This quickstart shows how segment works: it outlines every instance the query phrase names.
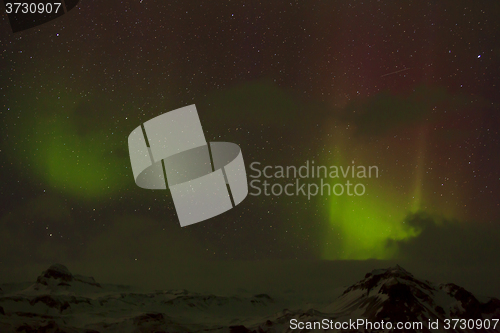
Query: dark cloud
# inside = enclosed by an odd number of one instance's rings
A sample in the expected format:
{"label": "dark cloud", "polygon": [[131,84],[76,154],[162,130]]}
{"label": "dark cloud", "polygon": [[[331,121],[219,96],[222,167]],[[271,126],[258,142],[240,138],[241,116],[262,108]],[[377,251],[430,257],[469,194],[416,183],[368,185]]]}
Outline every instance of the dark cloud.
{"label": "dark cloud", "polygon": [[491,224],[453,220],[434,216],[421,212],[407,217],[406,222],[420,232],[418,237],[391,243],[399,247],[399,257],[398,262],[415,274],[437,283],[453,282],[478,295],[500,297],[500,287],[498,283],[500,255],[500,248],[498,228]]}
{"label": "dark cloud", "polygon": [[278,128],[285,125],[294,130],[303,129],[304,134],[307,127],[320,120],[326,111],[326,104],[302,100],[291,91],[281,87],[270,80],[263,79],[248,82],[210,93],[199,105],[199,111],[203,122],[203,112],[216,112],[220,124],[235,126],[257,126],[261,127],[263,125]]}
{"label": "dark cloud", "polygon": [[419,213],[408,216],[405,222],[420,232],[419,236],[405,240],[397,241],[401,257],[406,259],[411,258],[416,261],[448,265],[490,265],[500,262],[500,246],[498,232],[498,228],[486,223],[466,222],[435,217],[425,213]]}
{"label": "dark cloud", "polygon": [[436,121],[441,119],[446,112],[455,113],[465,107],[466,103],[466,99],[462,96],[457,95],[450,93],[445,87],[433,87],[425,85],[415,86],[408,94],[396,94],[389,91],[383,91],[372,96],[360,99],[356,99],[347,105],[341,118],[355,125],[359,135],[381,135],[391,130],[400,126],[406,126],[426,121]]}

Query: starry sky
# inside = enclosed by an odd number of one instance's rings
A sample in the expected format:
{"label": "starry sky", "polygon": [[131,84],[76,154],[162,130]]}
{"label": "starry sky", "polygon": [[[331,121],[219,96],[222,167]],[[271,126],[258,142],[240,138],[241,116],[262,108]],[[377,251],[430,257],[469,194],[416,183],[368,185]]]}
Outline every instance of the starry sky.
{"label": "starry sky", "polygon": [[[457,275],[476,270],[482,282],[492,278],[500,260],[500,161],[499,157],[500,99],[500,3],[491,1],[229,1],[82,1],[64,16],[39,26],[13,34],[5,13],[0,21],[0,93],[1,139],[0,278],[11,281],[17,268],[24,272],[60,262],[111,280],[115,271],[125,275],[139,265],[142,270],[160,266],[180,268],[201,263],[250,263],[261,261],[363,261],[372,259],[403,262],[412,267],[443,267]],[[126,140],[133,129],[155,116],[191,104],[196,104],[207,141],[229,141],[240,145],[249,175],[249,164],[300,166],[311,160],[318,165],[377,165],[380,177],[363,180],[367,193],[362,196],[249,196],[239,205],[221,216],[181,229],[169,191],[145,191],[134,184]],[[272,180],[285,184],[289,179]]]}

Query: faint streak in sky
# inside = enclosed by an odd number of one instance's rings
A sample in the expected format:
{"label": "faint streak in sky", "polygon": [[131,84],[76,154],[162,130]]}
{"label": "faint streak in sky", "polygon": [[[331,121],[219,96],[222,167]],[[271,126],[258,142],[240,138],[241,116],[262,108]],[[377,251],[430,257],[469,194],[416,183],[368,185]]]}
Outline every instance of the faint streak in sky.
{"label": "faint streak in sky", "polygon": [[394,74],[405,71],[410,69],[412,68],[405,68],[403,69],[389,73],[382,75],[380,76],[383,77]]}

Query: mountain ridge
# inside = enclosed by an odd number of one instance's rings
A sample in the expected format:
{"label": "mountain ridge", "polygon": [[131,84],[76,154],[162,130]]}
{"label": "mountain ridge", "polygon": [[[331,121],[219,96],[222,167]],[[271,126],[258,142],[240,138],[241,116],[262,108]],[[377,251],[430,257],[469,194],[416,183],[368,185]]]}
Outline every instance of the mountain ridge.
{"label": "mountain ridge", "polygon": [[[474,332],[478,330],[445,330],[442,324],[448,319],[494,320],[500,318],[500,300],[492,297],[482,302],[464,288],[452,283],[435,284],[429,281],[419,279],[399,265],[366,273],[365,277],[346,288],[339,297],[325,303],[309,303],[263,293],[253,295],[219,295],[193,292],[186,290],[159,290],[152,292],[135,292],[101,284],[91,277],[72,274],[64,265],[54,264],[40,274],[32,285],[20,290],[0,294],[0,332],[7,332],[205,332],[297,332],[291,328],[292,321],[313,322],[343,322],[362,319],[372,322],[417,322],[426,323],[437,321],[441,324],[438,331],[457,332]],[[428,328],[411,332],[431,332]],[[498,327],[494,330],[483,330],[487,332],[500,332]],[[302,295],[302,299],[307,299],[307,295]]]}

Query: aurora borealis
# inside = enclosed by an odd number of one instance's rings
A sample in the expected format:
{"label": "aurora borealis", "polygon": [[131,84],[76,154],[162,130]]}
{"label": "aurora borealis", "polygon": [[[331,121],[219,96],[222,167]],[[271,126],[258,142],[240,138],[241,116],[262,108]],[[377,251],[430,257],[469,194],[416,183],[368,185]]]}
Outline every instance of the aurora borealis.
{"label": "aurora borealis", "polygon": [[[0,230],[0,277],[10,279],[9,268],[59,262],[90,267],[108,277],[120,266],[124,271],[137,264],[153,267],[163,262],[229,262],[268,260],[396,260],[452,265],[456,273],[466,266],[498,263],[500,228],[499,90],[500,78],[500,6],[497,2],[445,1],[435,2],[399,1],[272,1],[268,2],[230,1],[215,2],[103,1],[81,0],[78,6],[55,21],[13,34],[4,15],[0,28],[1,195]],[[202,223],[180,229],[169,191],[146,191],[134,185],[127,147],[128,134],[141,123],[164,112],[192,104],[197,106],[207,141],[233,142],[241,146],[248,175],[252,161],[263,165],[302,166],[307,160],[325,166],[376,165],[380,176],[362,180],[367,190],[363,196],[249,196],[234,209]]]}

